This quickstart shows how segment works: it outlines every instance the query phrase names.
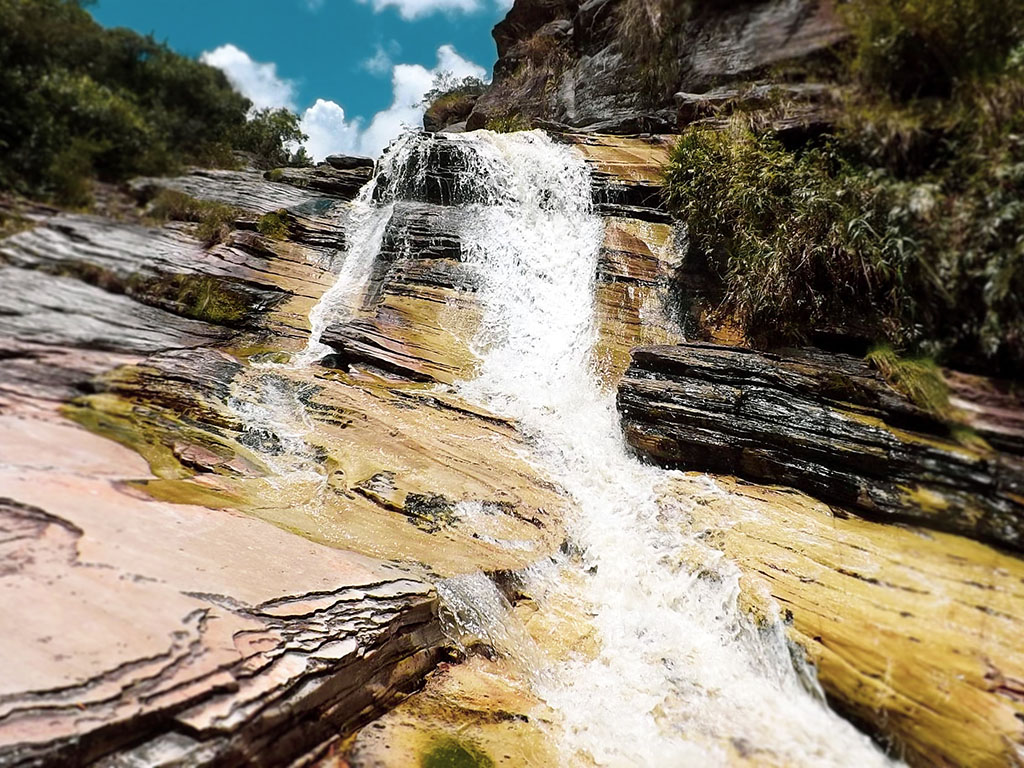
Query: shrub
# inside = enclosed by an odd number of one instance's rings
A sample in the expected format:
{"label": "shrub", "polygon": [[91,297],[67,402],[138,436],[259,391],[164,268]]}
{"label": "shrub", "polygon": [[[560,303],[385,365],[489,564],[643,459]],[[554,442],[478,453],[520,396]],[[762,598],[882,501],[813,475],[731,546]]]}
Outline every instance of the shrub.
{"label": "shrub", "polygon": [[[840,331],[867,339],[881,339],[912,356],[923,353],[958,366],[1013,377],[1024,372],[1024,187],[1024,5],[999,0],[852,0],[844,6],[854,32],[847,72],[838,76],[849,85],[845,109],[831,134],[801,147],[788,147],[767,134],[771,123],[752,115],[735,115],[723,131],[691,126],[680,138],[665,174],[668,203],[687,224],[693,255],[705,258],[720,279],[724,299],[716,314],[736,318],[755,344],[800,342],[816,331]],[[918,68],[914,45],[946,60]]]}
{"label": "shrub", "polygon": [[172,220],[196,223],[195,234],[207,247],[226,241],[242,212],[238,209],[222,203],[199,200],[179,191],[167,189],[160,192],[149,205],[148,215],[153,222],[160,223]]}
{"label": "shrub", "polygon": [[937,417],[947,421],[951,416],[951,408],[949,398],[949,388],[938,366],[933,359],[922,357],[901,357],[887,343],[873,347],[868,353],[867,359],[891,385],[919,407]]}
{"label": "shrub", "polygon": [[286,109],[277,109],[267,108],[253,113],[249,119],[240,130],[235,145],[237,149],[250,153],[257,167],[267,169],[283,166],[308,166],[313,165],[305,150],[299,144],[309,138],[300,129],[298,116]]}
{"label": "shrub", "polygon": [[498,133],[507,133],[531,130],[532,127],[530,121],[519,114],[509,114],[504,116],[495,118],[488,120],[485,126],[486,129]]}
{"label": "shrub", "polygon": [[717,313],[736,318],[755,344],[802,342],[815,330],[842,331],[869,338],[883,338],[899,348],[924,351],[972,367],[1015,375],[1024,365],[1024,229],[1024,149],[1018,116],[999,128],[978,126],[983,117],[947,136],[953,160],[932,167],[928,173],[905,179],[863,158],[860,138],[845,134],[804,150],[789,150],[773,137],[753,133],[736,119],[727,131],[691,128],[679,140],[665,174],[668,203],[687,224],[691,249],[705,258],[723,283],[724,299]]}
{"label": "shrub", "polygon": [[478,96],[486,91],[487,86],[481,79],[471,76],[457,78],[451,71],[443,70],[434,75],[432,87],[425,95],[422,102],[428,108],[442,98],[472,97]]}
{"label": "shrub", "polygon": [[957,82],[995,74],[1002,70],[1007,56],[1024,35],[1024,4],[1017,0],[851,0],[842,7],[854,39],[853,72],[863,85],[898,99],[950,96]]}
{"label": "shrub", "polygon": [[280,211],[265,214],[258,219],[257,226],[257,230],[263,235],[272,239],[281,240],[286,239],[290,233],[286,210],[278,210]]}

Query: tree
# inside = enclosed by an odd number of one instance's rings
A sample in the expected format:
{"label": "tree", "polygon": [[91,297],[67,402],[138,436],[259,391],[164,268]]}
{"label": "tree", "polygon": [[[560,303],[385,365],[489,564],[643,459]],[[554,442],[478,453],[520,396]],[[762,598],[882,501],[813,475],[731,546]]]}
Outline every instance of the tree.
{"label": "tree", "polygon": [[311,162],[304,148],[299,145],[309,137],[301,131],[298,115],[286,109],[266,108],[253,113],[239,132],[235,145],[237,149],[251,153],[257,166],[263,168],[272,168],[291,165],[296,166],[309,166]]}

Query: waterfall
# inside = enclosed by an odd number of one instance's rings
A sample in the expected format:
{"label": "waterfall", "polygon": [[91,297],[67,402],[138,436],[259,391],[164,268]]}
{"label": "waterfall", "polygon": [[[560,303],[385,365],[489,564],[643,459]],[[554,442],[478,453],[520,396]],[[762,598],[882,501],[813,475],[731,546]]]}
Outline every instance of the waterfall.
{"label": "waterfall", "polygon": [[[566,556],[530,568],[528,593],[573,599],[596,630],[601,644],[595,658],[579,656],[530,673],[538,694],[563,718],[557,740],[567,764],[617,766],[728,764],[731,755],[765,754],[771,763],[814,766],[885,765],[889,762],[867,738],[829,710],[794,662],[779,622],[767,628],[755,626],[737,606],[739,570],[719,552],[705,546],[686,529],[687,508],[667,508],[658,491],[668,472],[643,465],[627,453],[620,432],[613,392],[597,382],[590,359],[596,338],[594,283],[604,224],[591,210],[589,174],[579,154],[538,132],[499,135],[483,132],[459,137],[475,154],[481,177],[496,185],[474,203],[460,236],[465,257],[478,278],[482,320],[474,345],[481,362],[477,377],[460,385],[462,395],[516,421],[536,444],[536,458],[575,501],[576,515],[567,525],[581,563]],[[698,566],[681,554],[698,552]],[[718,492],[708,478],[708,493]]]}
{"label": "waterfall", "polygon": [[[882,766],[892,764],[868,738],[828,709],[817,683],[787,643],[781,621],[756,624],[738,606],[740,570],[689,527],[691,501],[661,493],[672,473],[644,465],[628,454],[621,434],[613,391],[601,383],[592,363],[596,340],[595,281],[605,225],[592,209],[589,173],[579,153],[537,131],[500,135],[486,131],[438,138],[410,133],[391,147],[349,211],[348,246],[338,278],[310,314],[310,341],[286,369],[312,364],[330,350],[319,341],[325,326],[356,314],[397,200],[437,200],[463,208],[458,232],[464,260],[474,277],[482,317],[471,346],[479,361],[475,377],[457,386],[462,397],[517,422],[532,444],[531,456],[574,502],[566,550],[527,569],[525,588],[543,610],[546,603],[568,604],[597,638],[595,653],[553,658],[515,620],[504,597],[483,574],[467,574],[439,584],[446,624],[453,634],[484,641],[519,666],[522,676],[557,715],[552,738],[561,748],[565,766],[731,765],[739,758],[776,765],[833,766]],[[306,430],[289,433],[281,427],[298,423],[293,415],[282,420],[241,403],[237,408],[279,439],[302,444]],[[726,497],[710,478],[704,479],[704,494]],[[449,173],[445,179],[436,173],[439,161]]]}

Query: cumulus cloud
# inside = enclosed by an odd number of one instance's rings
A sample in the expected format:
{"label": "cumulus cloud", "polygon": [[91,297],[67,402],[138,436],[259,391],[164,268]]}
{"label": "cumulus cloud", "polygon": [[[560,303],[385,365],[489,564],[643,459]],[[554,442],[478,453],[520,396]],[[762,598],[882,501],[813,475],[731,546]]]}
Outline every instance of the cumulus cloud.
{"label": "cumulus cloud", "polygon": [[484,79],[487,73],[483,68],[459,55],[451,45],[442,45],[437,52],[437,63],[434,68],[428,69],[420,65],[398,64],[393,68],[392,79],[393,102],[389,108],[375,115],[361,136],[360,149],[363,154],[376,155],[407,126],[416,127],[421,126],[424,109],[422,100],[433,84],[435,76],[441,72],[448,71],[458,78],[470,76]]}
{"label": "cumulus cloud", "polygon": [[335,102],[322,99],[318,99],[316,103],[304,112],[301,121],[301,131],[309,136],[304,145],[307,151],[313,159],[319,161],[328,155],[337,153],[350,154],[359,152],[361,122],[359,118],[348,122],[343,108]]}
{"label": "cumulus cloud", "polygon": [[375,11],[379,12],[389,7],[395,7],[403,19],[408,20],[417,19],[438,12],[472,12],[480,9],[480,0],[358,0],[362,2],[371,4]]}
{"label": "cumulus cloud", "polygon": [[276,64],[256,62],[244,51],[232,44],[225,44],[213,50],[202,53],[200,60],[223,71],[234,88],[252,101],[255,109],[261,109],[269,107],[283,107],[295,110],[294,85],[291,81],[278,77]]}
{"label": "cumulus cloud", "polygon": [[[376,155],[407,128],[421,127],[424,108],[422,101],[439,73],[448,72],[458,79],[471,76],[483,79],[488,75],[482,67],[464,58],[449,44],[438,48],[435,66],[429,69],[419,64],[391,64],[392,82],[392,102],[390,106],[374,115],[367,125],[361,118],[348,119],[343,107],[332,100],[319,99],[301,114],[301,130],[309,137],[303,146],[316,162],[333,153]],[[251,100],[256,108],[283,107],[295,110],[295,84],[278,77],[275,64],[255,62],[243,51],[232,45],[225,45],[200,56],[204,62],[222,69],[234,87]]]}

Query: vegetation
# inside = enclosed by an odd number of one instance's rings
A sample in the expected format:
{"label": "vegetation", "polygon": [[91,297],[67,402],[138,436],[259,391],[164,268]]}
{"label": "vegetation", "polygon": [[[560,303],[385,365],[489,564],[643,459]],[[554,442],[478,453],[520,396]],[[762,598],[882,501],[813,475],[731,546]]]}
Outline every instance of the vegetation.
{"label": "vegetation", "polygon": [[263,235],[272,239],[282,240],[287,238],[289,234],[289,225],[286,211],[282,209],[276,212],[267,213],[260,217],[257,223],[257,230]]}
{"label": "vegetation", "polygon": [[[735,115],[725,129],[690,127],[675,147],[666,173],[668,202],[687,224],[692,248],[706,257],[722,281],[725,299],[717,312],[737,319],[753,341],[766,344],[802,341],[815,331],[841,331],[961,365],[1015,377],[1024,370],[1024,186],[1024,5],[1006,0],[855,0],[846,5],[854,37],[842,77],[849,94],[843,119],[830,135],[797,147],[787,147],[748,115]],[[947,63],[918,67],[937,51]]]}
{"label": "vegetation", "polygon": [[867,359],[893,387],[902,393],[911,401],[927,412],[944,419],[948,419],[951,411],[949,396],[949,389],[939,367],[933,359],[922,357],[903,358],[888,344],[874,346],[868,353]]}
{"label": "vegetation", "polygon": [[508,133],[522,131],[531,130],[532,126],[530,121],[519,114],[515,113],[491,119],[486,122],[485,129],[499,133]]}
{"label": "vegetation", "polygon": [[89,204],[92,178],[115,183],[134,175],[154,175],[173,172],[189,164],[228,166],[234,164],[233,149],[245,150],[273,164],[304,161],[304,156],[286,151],[287,144],[301,139],[294,114],[258,113],[247,120],[251,102],[233,90],[221,71],[171,51],[167,46],[125,29],[103,29],[84,8],[90,0],[0,0],[0,178],[0,188],[31,197],[52,199],[75,207]]}
{"label": "vegetation", "polygon": [[195,234],[207,247],[226,241],[242,213],[239,209],[222,203],[199,200],[176,190],[165,189],[160,192],[149,205],[148,216],[155,224],[174,220],[197,223]]}
{"label": "vegetation", "polygon": [[312,162],[305,149],[299,145],[308,138],[300,129],[298,116],[286,109],[275,109],[267,108],[253,113],[240,128],[235,136],[235,148],[250,155],[255,166],[262,169],[275,169],[282,166],[305,167],[311,166]]}
{"label": "vegetation", "polygon": [[431,90],[427,92],[423,100],[426,110],[424,117],[424,124],[442,127],[464,120],[468,117],[479,96],[486,91],[487,85],[478,78],[470,76],[459,79],[448,71],[442,71],[435,76]]}

